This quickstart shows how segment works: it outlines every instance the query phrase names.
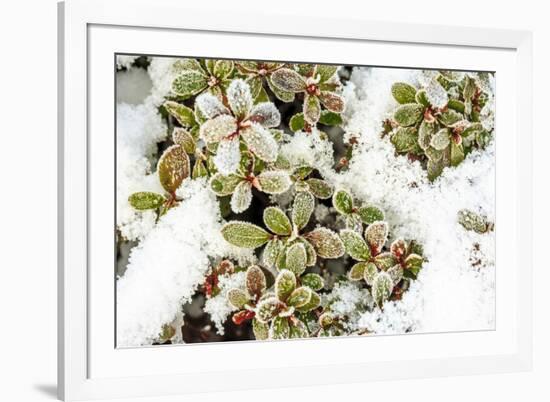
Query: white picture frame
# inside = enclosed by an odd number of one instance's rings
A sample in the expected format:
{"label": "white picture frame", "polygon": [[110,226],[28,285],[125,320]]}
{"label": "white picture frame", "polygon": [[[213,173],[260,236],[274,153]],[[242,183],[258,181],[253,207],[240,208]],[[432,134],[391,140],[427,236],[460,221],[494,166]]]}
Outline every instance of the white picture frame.
{"label": "white picture frame", "polygon": [[[531,157],[532,37],[530,32],[488,29],[373,22],[358,20],[327,20],[296,15],[285,16],[285,25],[272,15],[216,15],[204,5],[189,9],[179,0],[69,0],[59,4],[59,290],[58,393],[62,400],[157,396],[171,394],[273,387],[278,378],[285,378],[285,386],[291,386],[530,370],[532,358],[531,280],[532,276],[531,236],[532,220]],[[106,159],[114,139],[108,135],[100,138],[98,132],[113,132],[112,107],[101,107],[113,92],[113,83],[97,86],[106,76],[100,66],[117,52],[184,55],[199,51],[191,48],[178,50],[177,40],[188,35],[198,38],[206,56],[239,58],[250,45],[250,58],[278,58],[269,51],[286,49],[281,59],[298,57],[297,44],[311,43],[340,49],[329,62],[359,62],[356,49],[372,51],[371,64],[400,66],[399,55],[382,49],[396,47],[423,53],[428,64],[432,53],[449,56],[449,64],[424,66],[412,61],[413,66],[466,69],[484,66],[506,79],[501,93],[514,94],[498,105],[500,135],[510,138],[497,147],[497,263],[507,275],[497,278],[497,326],[495,331],[358,338],[335,340],[215,344],[166,348],[115,349],[113,341],[113,319],[103,313],[113,306],[111,299],[99,300],[94,295],[112,287],[112,273],[100,275],[91,266],[112,253],[112,243],[102,244],[101,233],[113,220],[97,218],[97,211],[113,210],[111,194],[95,187],[94,180],[114,174],[110,163],[101,166],[93,161]],[[221,354],[225,357],[214,371],[199,363],[199,357]],[[283,350],[300,358],[289,365],[280,358]],[[182,371],[173,363],[183,358],[196,363]],[[230,50],[223,46],[223,37],[235,37],[235,48]],[[409,351],[398,357],[383,353],[391,348]],[[259,353],[269,353],[264,362],[246,360]],[[315,57],[314,45],[303,57]],[[452,353],[448,351],[450,343],[456,346]],[[475,64],[468,58],[475,53]],[[505,261],[500,253],[509,253]]]}

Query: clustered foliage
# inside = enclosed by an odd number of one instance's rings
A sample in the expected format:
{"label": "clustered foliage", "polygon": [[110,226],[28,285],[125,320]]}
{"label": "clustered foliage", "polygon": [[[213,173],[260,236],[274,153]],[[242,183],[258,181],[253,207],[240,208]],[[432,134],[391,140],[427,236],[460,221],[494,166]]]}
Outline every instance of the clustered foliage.
{"label": "clustered foliage", "polygon": [[397,153],[407,155],[413,160],[420,160],[427,170],[429,179],[434,180],[440,175],[445,167],[456,166],[462,162],[467,154],[475,149],[484,148],[492,136],[493,127],[492,105],[489,93],[483,90],[489,87],[490,73],[466,73],[451,71],[427,71],[425,75],[425,84],[420,89],[403,82],[394,83],[391,90],[394,98],[400,105],[395,109],[392,118],[384,123],[384,133],[389,135]]}
{"label": "clustered foliage", "polygon": [[[156,210],[158,218],[180,202],[176,191],[186,179],[207,178],[211,191],[219,198],[222,215],[227,221],[222,228],[223,239],[237,247],[256,250],[260,262],[248,267],[239,267],[229,260],[215,261],[202,289],[206,298],[225,297],[232,308],[232,325],[250,327],[256,339],[278,339],[344,335],[354,333],[347,325],[348,317],[333,310],[328,300],[335,283],[350,282],[370,296],[371,303],[365,302],[369,309],[382,308],[388,301],[398,300],[416,278],[425,260],[421,245],[411,239],[395,239],[389,243],[391,226],[378,206],[358,202],[348,190],[333,188],[315,168],[304,163],[292,164],[279,149],[296,132],[319,133],[323,126],[339,126],[343,124],[344,100],[340,94],[342,86],[337,66],[325,65],[202,59],[186,59],[177,62],[178,75],[172,82],[172,96],[161,106],[161,111],[168,119],[172,135],[157,164],[157,175],[165,193],[137,192],[128,197],[135,210]],[[405,83],[395,83],[392,88],[393,96],[400,104],[385,128],[398,153],[411,156],[425,164],[430,178],[435,179],[445,167],[458,165],[472,149],[484,147],[492,131],[482,124],[482,111],[488,99],[478,84],[479,76],[438,71],[424,88],[417,88]],[[483,232],[491,229],[477,215],[462,211],[458,220],[467,229]],[[221,291],[218,278],[230,276],[245,273],[245,286]],[[297,106],[288,119],[283,119],[280,110],[290,103]],[[162,329],[160,340],[169,339],[175,332],[169,326]],[[330,219],[317,218],[316,208],[328,208]],[[330,260],[344,269],[339,272],[330,269]]]}

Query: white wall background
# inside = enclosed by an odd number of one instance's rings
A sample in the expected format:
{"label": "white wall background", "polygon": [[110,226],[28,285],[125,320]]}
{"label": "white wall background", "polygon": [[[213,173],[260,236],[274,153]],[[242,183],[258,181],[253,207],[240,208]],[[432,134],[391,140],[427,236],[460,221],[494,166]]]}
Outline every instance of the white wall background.
{"label": "white wall background", "polygon": [[[56,367],[56,6],[56,0],[17,0],[0,5],[0,177],[0,335],[0,400],[35,402],[55,399]],[[310,400],[321,401],[355,399],[359,400],[458,401],[501,400],[548,400],[545,395],[550,372],[550,330],[548,285],[550,281],[547,245],[549,164],[550,147],[548,117],[550,113],[550,27],[545,2],[533,0],[509,2],[493,2],[478,0],[444,1],[437,0],[411,1],[404,0],[350,1],[324,1],[270,0],[247,2],[243,0],[219,2],[208,0],[212,5],[212,12],[222,12],[225,6],[260,11],[272,8],[278,12],[369,19],[533,30],[535,42],[534,82],[535,156],[535,269],[535,360],[533,373],[372,383],[325,387],[216,394],[183,398],[151,399],[157,401],[181,400],[206,401],[245,401]]]}

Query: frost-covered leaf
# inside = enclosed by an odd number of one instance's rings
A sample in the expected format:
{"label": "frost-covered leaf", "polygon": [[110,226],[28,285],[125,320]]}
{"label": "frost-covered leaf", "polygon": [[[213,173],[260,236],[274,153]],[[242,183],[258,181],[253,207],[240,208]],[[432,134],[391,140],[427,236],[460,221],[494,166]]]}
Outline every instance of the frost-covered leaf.
{"label": "frost-covered leaf", "polygon": [[370,224],[376,221],[380,221],[384,219],[384,214],[382,210],[377,207],[373,206],[363,206],[358,209],[357,213],[360,217],[362,222],[366,224]]}
{"label": "frost-covered leaf", "polygon": [[304,97],[303,112],[305,121],[311,125],[315,125],[318,121],[320,117],[321,110],[321,106],[318,97],[314,95],[310,95],[306,93]]}
{"label": "frost-covered leaf", "polygon": [[289,122],[289,128],[294,132],[302,131],[304,129],[305,125],[304,114],[302,113],[295,113],[291,118]]}
{"label": "frost-covered leaf", "polygon": [[269,233],[260,227],[247,222],[236,221],[232,221],[227,223],[222,227],[221,232],[225,240],[238,247],[254,249],[266,243],[272,237]]}
{"label": "frost-covered leaf", "polygon": [[446,106],[448,99],[448,95],[445,89],[437,80],[431,80],[426,89],[426,97],[432,106],[438,108],[442,108]]}
{"label": "frost-covered leaf", "polygon": [[398,103],[403,104],[414,103],[416,102],[415,97],[417,92],[416,88],[409,84],[402,82],[397,82],[392,85],[391,91],[394,98]]}
{"label": "frost-covered leaf", "polygon": [[329,91],[322,91],[320,95],[319,94],[319,99],[323,106],[328,110],[337,113],[343,113],[345,109],[345,104],[344,100],[341,96]]}
{"label": "frost-covered leaf", "polygon": [[270,332],[270,338],[275,339],[288,339],[290,335],[290,331],[288,319],[284,317],[275,317],[271,323],[270,329],[269,334]]}
{"label": "frost-covered leaf", "polygon": [[381,307],[385,301],[389,299],[393,290],[393,281],[391,277],[388,273],[384,272],[379,272],[375,277],[372,286],[372,294],[373,298],[378,306]]}
{"label": "frost-covered leaf", "polygon": [[342,256],[345,250],[344,245],[338,234],[327,228],[320,227],[304,235],[304,238],[312,244],[316,251],[318,256],[325,258],[338,258]]}
{"label": "frost-covered leaf", "polygon": [[421,268],[424,261],[423,257],[417,254],[412,253],[408,256],[407,257],[404,262],[405,266],[408,270],[418,270]]}
{"label": "frost-covered leaf", "polygon": [[431,139],[430,144],[434,149],[439,150],[443,150],[449,146],[450,142],[450,134],[449,129],[444,128],[444,129],[439,130]]}
{"label": "frost-covered leaf", "polygon": [[210,182],[210,188],[216,195],[221,196],[226,196],[232,194],[239,183],[240,183],[244,180],[242,178],[234,174],[232,174],[225,176],[219,173],[217,173],[211,177]]}
{"label": "frost-covered leaf", "polygon": [[268,76],[266,80],[268,84],[269,87],[275,96],[280,100],[286,103],[288,103],[294,101],[295,97],[295,93],[294,92],[286,91],[282,90],[274,85],[270,76]]}
{"label": "frost-covered leaf", "polygon": [[324,279],[319,275],[315,273],[309,273],[304,275],[300,278],[300,279],[303,286],[306,286],[310,288],[315,291],[317,291],[321,290],[324,286]]}
{"label": "frost-covered leaf", "polygon": [[340,232],[340,236],[344,244],[347,253],[354,259],[360,261],[365,261],[369,260],[371,256],[369,247],[363,238],[355,230],[345,229]]}
{"label": "frost-covered leaf", "polygon": [[156,209],[162,206],[166,199],[163,195],[157,193],[151,192],[137,192],[130,195],[128,199],[129,202],[132,207],[137,210],[141,210]]}
{"label": "frost-covered leaf", "polygon": [[275,281],[275,293],[279,300],[285,301],[295,289],[297,283],[295,274],[287,269],[282,269],[278,275]]}
{"label": "frost-covered leaf", "polygon": [[436,128],[434,123],[430,123],[424,120],[423,120],[419,127],[418,134],[418,139],[417,141],[419,146],[425,151],[430,145],[431,140]]}
{"label": "frost-covered leaf", "polygon": [[307,327],[302,321],[298,319],[295,319],[290,321],[289,332],[289,336],[291,339],[294,338],[305,338],[309,336],[308,332]]}
{"label": "frost-covered leaf", "polygon": [[473,135],[474,136],[481,132],[485,130],[482,124],[477,122],[475,122],[470,124],[467,128],[462,131],[461,136],[465,138],[469,137]]}
{"label": "frost-covered leaf", "polygon": [[424,108],[422,105],[415,103],[411,103],[402,105],[397,108],[394,113],[394,119],[400,126],[405,127],[411,126],[419,122],[423,115]]}
{"label": "frost-covered leaf", "polygon": [[429,159],[427,163],[427,168],[428,178],[430,181],[434,181],[442,172],[445,167],[445,165],[442,159],[437,160],[431,159]]}
{"label": "frost-covered leaf", "polygon": [[377,266],[372,262],[368,262],[365,266],[363,274],[363,278],[368,285],[372,286],[379,272]]}
{"label": "frost-covered leaf", "polygon": [[205,75],[197,71],[191,70],[185,70],[178,76],[173,80],[171,88],[174,93],[179,96],[183,98],[188,98],[199,93],[205,89],[206,89],[208,85],[207,78]]}
{"label": "frost-covered leaf", "polygon": [[205,119],[212,119],[219,115],[224,114],[229,114],[229,111],[222,103],[219,98],[209,93],[204,93],[196,98],[195,102],[195,106]]}
{"label": "frost-covered leaf", "polygon": [[267,228],[277,235],[290,236],[292,232],[292,228],[290,220],[287,216],[280,208],[271,206],[264,209],[263,220]]}
{"label": "frost-covered leaf", "polygon": [[430,106],[430,104],[427,98],[425,89],[420,89],[422,90],[418,90],[415,97],[415,101],[419,104],[420,104],[426,107]]}
{"label": "frost-covered leaf", "polygon": [[200,126],[200,136],[205,142],[210,143],[216,143],[225,138],[229,136],[237,131],[237,122],[233,116],[227,115],[220,115],[216,117],[207,121]]}
{"label": "frost-covered leaf", "polygon": [[322,110],[321,113],[319,120],[319,123],[324,125],[331,126],[339,126],[343,124],[343,120],[341,114],[327,110]]}
{"label": "frost-covered leaf", "polygon": [[257,104],[251,109],[249,120],[256,122],[267,128],[275,127],[279,126],[281,121],[281,117],[280,113],[276,107],[272,102],[262,102]]}
{"label": "frost-covered leaf", "polygon": [[193,110],[177,102],[171,101],[166,101],[163,105],[167,112],[171,115],[184,127],[191,127],[196,124],[195,117]]}
{"label": "frost-covered leaf", "polygon": [[368,244],[373,251],[377,254],[381,251],[387,239],[388,233],[388,224],[383,221],[377,221],[368,226],[365,232],[365,238]]}
{"label": "frost-covered leaf", "polygon": [[160,339],[163,341],[168,341],[172,339],[176,334],[176,330],[173,326],[169,325],[165,325],[162,327],[162,331],[159,335]]}
{"label": "frost-covered leaf", "polygon": [[464,82],[463,96],[465,100],[470,101],[472,100],[476,93],[477,89],[474,79],[468,76],[466,76],[465,83]]}
{"label": "frost-covered leaf", "polygon": [[466,107],[464,103],[463,102],[456,99],[449,99],[447,106],[447,107],[456,111],[460,113],[464,113],[466,109]]}
{"label": "frost-covered leaf", "polygon": [[390,246],[390,251],[395,257],[400,259],[401,258],[406,254],[407,250],[407,246],[404,240],[400,239],[395,239]]}
{"label": "frost-covered leaf", "polygon": [[271,239],[266,245],[263,251],[262,258],[263,264],[267,267],[271,267],[275,265],[278,256],[282,251],[284,247],[282,241],[278,239]]}
{"label": "frost-covered leaf", "polygon": [[229,76],[233,70],[234,66],[234,62],[230,60],[216,60],[213,69],[213,75],[220,79],[223,79]]}
{"label": "frost-covered leaf", "polygon": [[290,246],[286,250],[286,268],[291,271],[297,276],[299,276],[303,273],[306,268],[307,259],[307,255],[306,250],[304,244],[297,242]]}
{"label": "frost-covered leaf", "polygon": [[249,115],[253,105],[253,98],[248,84],[244,80],[240,79],[233,79],[231,83],[227,89],[227,98],[229,105],[235,116],[239,118],[243,118]]}
{"label": "frost-covered leaf", "polygon": [[462,121],[464,117],[463,116],[462,114],[452,109],[449,109],[439,115],[438,118],[439,122],[446,126],[452,126],[458,122]]}
{"label": "frost-covered leaf", "polygon": [[299,241],[303,244],[306,250],[307,258],[306,266],[314,266],[316,263],[317,258],[317,254],[314,247],[313,246],[310,242],[299,236],[298,241]]}
{"label": "frost-covered leaf", "polygon": [[237,214],[243,212],[248,209],[251,204],[252,200],[252,195],[251,184],[247,181],[242,180],[236,187],[231,197],[231,201],[230,203],[232,211]]}
{"label": "frost-covered leaf", "polygon": [[353,199],[351,195],[346,191],[341,189],[336,191],[333,195],[332,202],[334,207],[340,214],[347,215],[353,212]]}
{"label": "frost-covered leaf", "polygon": [[394,266],[390,268],[386,271],[391,278],[394,286],[398,284],[401,280],[403,277],[403,268],[399,265],[394,265]]}
{"label": "frost-covered leaf", "polygon": [[213,159],[216,168],[221,174],[226,175],[230,175],[235,173],[239,167],[241,159],[241,153],[239,147],[239,140],[237,136],[236,138],[224,139],[220,141],[217,148],[217,152]]}
{"label": "frost-covered leaf", "polygon": [[227,299],[231,305],[238,309],[241,309],[247,303],[249,302],[248,297],[244,291],[240,289],[234,288],[230,289],[227,293]]}
{"label": "frost-covered leaf", "polygon": [[265,171],[259,174],[256,178],[260,186],[260,190],[268,194],[280,194],[285,192],[291,187],[292,183],[290,176],[286,171],[282,170]]}
{"label": "frost-covered leaf", "polygon": [[405,153],[413,151],[417,147],[418,135],[417,130],[413,127],[400,127],[392,134],[390,140],[398,153]]}
{"label": "frost-covered leaf", "polygon": [[397,262],[395,255],[389,252],[382,252],[374,257],[374,262],[378,268],[382,270],[386,270],[390,268],[396,264]]}
{"label": "frost-covered leaf", "polygon": [[264,340],[268,339],[269,335],[269,325],[265,323],[263,323],[256,319],[253,319],[252,323],[252,327],[254,335],[256,340]]}
{"label": "frost-covered leaf", "polygon": [[302,166],[298,167],[294,170],[294,176],[299,179],[302,180],[303,180],[313,172],[313,168],[307,165]]}
{"label": "frost-covered leaf", "polygon": [[316,73],[319,74],[319,82],[325,82],[327,81],[334,76],[338,68],[338,66],[334,65],[329,65],[321,64],[316,66]]}
{"label": "frost-covered leaf", "polygon": [[333,188],[327,181],[315,178],[311,178],[306,180],[307,185],[308,184],[310,192],[316,197],[320,199],[327,199],[331,197],[333,193]]}
{"label": "frost-covered leaf", "polygon": [[315,205],[315,199],[313,195],[309,192],[305,191],[301,191],[296,193],[293,204],[291,212],[291,219],[294,225],[299,229],[301,229],[305,227],[309,221],[314,209]]}
{"label": "frost-covered leaf", "polygon": [[278,298],[274,296],[268,297],[259,302],[256,308],[256,317],[260,322],[264,323],[268,322],[276,316],[281,308],[281,304]]}
{"label": "frost-covered leaf", "polygon": [[318,321],[319,325],[323,328],[327,328],[331,326],[334,322],[334,316],[329,312],[325,312],[319,316]]}
{"label": "frost-covered leaf", "polygon": [[241,130],[241,136],[247,145],[249,150],[254,153],[257,157],[266,162],[273,162],[277,159],[278,149],[278,145],[271,132],[259,124],[257,123],[253,123],[249,126]]}
{"label": "frost-covered leaf", "polygon": [[258,299],[262,295],[266,288],[266,278],[264,273],[261,268],[256,265],[251,265],[246,272],[246,288],[250,296]]}
{"label": "frost-covered leaf", "polygon": [[194,154],[196,147],[195,139],[193,137],[190,132],[183,128],[179,127],[175,127],[172,134],[172,138],[174,143],[180,145],[184,148],[185,152],[189,154]]}
{"label": "frost-covered leaf", "polygon": [[367,264],[366,262],[362,261],[353,265],[351,269],[348,274],[349,279],[353,281],[359,281],[363,279],[364,278],[364,274]]}
{"label": "frost-covered leaf", "polygon": [[450,149],[451,166],[456,166],[460,164],[464,159],[465,158],[464,149],[462,144],[457,144],[453,141],[451,141],[451,151]]}
{"label": "frost-covered leaf", "polygon": [[173,145],[165,150],[158,162],[157,168],[159,180],[162,186],[167,192],[171,193],[175,192],[185,178],[189,177],[190,171],[190,160],[184,149],[179,145]]}
{"label": "frost-covered leaf", "polygon": [[249,310],[241,310],[234,314],[233,313],[232,319],[233,323],[237,325],[240,325],[254,317],[255,313]]}
{"label": "frost-covered leaf", "polygon": [[313,291],[310,287],[301,286],[293,291],[288,298],[286,303],[291,306],[298,307],[302,307],[308,303],[311,299]]}
{"label": "frost-covered leaf", "polygon": [[306,88],[306,81],[300,74],[293,70],[286,68],[282,68],[278,70],[273,72],[270,77],[272,85],[282,91],[295,93],[304,91]]}
{"label": "frost-covered leaf", "polygon": [[297,307],[296,309],[301,312],[306,312],[315,309],[321,305],[321,299],[319,295],[315,292],[312,292],[311,295],[310,301],[301,307]]}
{"label": "frost-covered leaf", "polygon": [[474,231],[481,234],[485,233],[493,229],[493,223],[489,222],[486,218],[472,211],[465,209],[461,209],[457,215],[458,219],[458,223],[462,226],[467,230]]}

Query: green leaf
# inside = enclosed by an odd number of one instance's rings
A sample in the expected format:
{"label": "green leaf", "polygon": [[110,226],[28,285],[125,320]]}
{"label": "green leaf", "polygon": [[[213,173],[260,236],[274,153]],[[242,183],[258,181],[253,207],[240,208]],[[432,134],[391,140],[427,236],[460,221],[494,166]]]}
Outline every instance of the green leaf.
{"label": "green leaf", "polygon": [[244,180],[242,178],[234,174],[232,174],[225,176],[219,173],[217,173],[211,177],[210,182],[210,188],[216,195],[220,196],[224,196],[232,194],[239,183],[240,183]]}
{"label": "green leaf", "polygon": [[252,319],[252,327],[254,335],[256,340],[264,340],[268,339],[269,335],[269,325],[265,323],[263,323],[256,319]]}
{"label": "green leaf", "polygon": [[371,255],[369,247],[365,241],[355,230],[345,229],[340,232],[340,236],[344,244],[347,253],[354,259],[360,261],[366,261],[370,259]]}
{"label": "green leaf", "polygon": [[418,134],[416,128],[412,127],[400,127],[391,135],[390,140],[393,145],[398,153],[406,153],[411,152],[416,149],[418,142]]}
{"label": "green leaf", "polygon": [[255,103],[257,103],[257,99],[259,96],[263,88],[262,84],[262,80],[260,76],[252,75],[246,79],[246,83],[249,85],[252,97],[254,98]]}
{"label": "green leaf", "polygon": [[425,107],[429,107],[430,105],[430,103],[427,97],[425,88],[420,90],[418,90],[415,97],[415,101],[419,104],[423,105]]}
{"label": "green leaf", "polygon": [[171,115],[184,127],[190,128],[196,124],[195,116],[193,110],[177,102],[171,101],[166,101],[163,105],[167,112]]}
{"label": "green leaf", "polygon": [[290,236],[292,232],[292,226],[290,221],[286,214],[279,208],[271,206],[265,209],[263,215],[263,220],[267,228],[277,235]]}
{"label": "green leaf", "polygon": [[337,234],[329,229],[320,227],[302,236],[312,244],[316,251],[318,256],[322,258],[338,258],[342,256],[345,250],[343,242]]}
{"label": "green leaf", "polygon": [[367,265],[367,263],[363,261],[361,261],[352,266],[352,267],[348,274],[349,279],[353,281],[358,281],[363,279],[365,270]]}
{"label": "green leaf", "polygon": [[161,340],[166,342],[167,341],[171,340],[176,334],[176,329],[170,325],[165,324],[167,325],[163,325],[161,334],[159,336]]}
{"label": "green leaf", "polygon": [[371,262],[367,262],[369,263],[366,263],[365,268],[363,274],[363,279],[365,280],[368,285],[372,286],[374,283],[374,281],[378,274],[378,269],[375,263]]}
{"label": "green leaf", "polygon": [[289,297],[286,303],[291,306],[298,307],[296,308],[302,307],[308,303],[311,299],[313,291],[308,287],[303,286],[294,290]]}
{"label": "green leaf", "polygon": [[244,248],[255,249],[266,243],[271,237],[269,233],[260,227],[247,222],[237,221],[232,221],[224,225],[221,230],[222,235],[226,241],[235,246]]}
{"label": "green leaf", "polygon": [[259,302],[256,308],[256,317],[259,321],[263,323],[267,323],[277,315],[281,308],[281,303],[277,297],[273,296],[272,297],[268,297],[264,299]]}
{"label": "green leaf", "polygon": [[266,278],[261,268],[255,265],[251,265],[246,272],[246,278],[245,280],[246,284],[246,288],[250,296],[258,298],[262,295],[266,288]]}
{"label": "green leaf", "polygon": [[195,179],[202,177],[207,177],[208,175],[208,170],[207,170],[203,160],[199,158],[196,158],[194,166],[192,172],[192,178]]}
{"label": "green leaf", "polygon": [[339,95],[335,93],[328,91],[323,91],[319,94],[318,98],[324,107],[330,111],[336,113],[343,113],[345,109],[345,102],[343,98]]}
{"label": "green leaf", "polygon": [[268,84],[268,86],[276,97],[280,100],[286,103],[293,102],[295,98],[295,93],[282,90],[278,88],[274,85],[270,76],[268,76],[266,80]]}
{"label": "green leaf", "polygon": [[300,278],[300,279],[303,286],[306,286],[310,288],[315,291],[317,291],[321,290],[324,286],[324,280],[320,275],[313,273],[309,273],[304,275]]}
{"label": "green leaf", "polygon": [[315,178],[311,178],[306,180],[306,184],[307,183],[312,194],[316,197],[320,199],[327,199],[331,197],[333,193],[333,187],[326,181],[319,179]]}
{"label": "green leaf", "polygon": [[445,149],[449,146],[450,142],[450,130],[446,128],[439,130],[432,138],[430,142],[430,146],[431,146],[435,149],[441,151]]}
{"label": "green leaf", "polygon": [[309,221],[314,209],[315,205],[315,199],[313,195],[309,192],[302,191],[296,193],[293,204],[291,212],[291,219],[294,225],[299,229],[301,229],[305,227]]}
{"label": "green leaf", "polygon": [[281,91],[297,93],[295,92],[301,92],[305,90],[307,85],[305,79],[297,72],[293,70],[286,68],[282,68],[273,72],[270,77],[271,81],[271,84]]}
{"label": "green leaf", "polygon": [[465,156],[463,146],[462,144],[457,144],[453,141],[451,141],[451,154],[450,152],[451,164],[452,166],[456,166],[458,165],[464,160]]}
{"label": "green leaf", "polygon": [[363,206],[358,209],[357,213],[360,217],[363,223],[370,224],[376,221],[380,221],[384,219],[384,214],[382,210],[377,207],[373,206]]}
{"label": "green leaf", "polygon": [[304,97],[303,112],[305,121],[311,125],[315,125],[318,121],[320,117],[321,109],[320,101],[318,97],[314,95],[310,95],[306,93]]}
{"label": "green leaf", "polygon": [[291,131],[296,132],[301,131],[304,129],[305,125],[304,114],[302,113],[296,113],[296,114],[292,116],[289,122],[289,126],[291,130]]}
{"label": "green leaf", "polygon": [[275,265],[278,256],[284,248],[282,241],[278,239],[271,239],[266,245],[263,251],[262,258],[263,264],[267,267],[271,267]]}
{"label": "green leaf", "polygon": [[233,61],[227,60],[217,60],[214,65],[213,70],[213,75],[220,79],[223,79],[229,76],[233,70],[234,66],[234,65]]}
{"label": "green leaf", "polygon": [[407,257],[404,262],[405,264],[406,269],[410,269],[413,270],[417,269],[418,270],[421,268],[424,261],[423,257],[419,256],[421,255],[415,254],[414,253],[407,256]]}
{"label": "green leaf", "polygon": [[428,178],[430,181],[434,181],[443,171],[445,167],[445,165],[442,159],[436,160],[432,159],[428,159],[427,166]]}
{"label": "green leaf", "polygon": [[351,195],[346,191],[341,189],[336,191],[333,195],[332,200],[333,205],[340,214],[347,215],[353,212],[353,199]]}
{"label": "green leaf", "polygon": [[176,77],[172,83],[171,87],[173,92],[177,95],[185,99],[197,94],[206,89],[208,85],[207,78],[205,75],[197,71],[189,70],[184,70],[180,75]]}
{"label": "green leaf", "polygon": [[291,271],[297,276],[301,275],[304,271],[306,267],[307,259],[307,255],[305,247],[301,242],[297,242],[287,248],[286,253],[286,267]]}
{"label": "green leaf", "polygon": [[477,91],[477,88],[474,79],[469,77],[470,76],[466,76],[465,81],[463,92],[463,96],[466,101],[471,101],[475,95]]}
{"label": "green leaf", "polygon": [[447,106],[451,109],[452,109],[460,113],[464,113],[465,111],[465,104],[462,102],[456,99],[449,99]]}
{"label": "green leaf", "polygon": [[365,232],[365,238],[371,250],[376,251],[375,255],[381,251],[387,239],[388,233],[388,223],[381,221],[377,221],[368,226]]}
{"label": "green leaf", "polygon": [[317,256],[315,249],[311,243],[302,237],[299,237],[297,240],[303,244],[306,250],[307,258],[306,266],[313,266],[316,264]]}
{"label": "green leaf", "polygon": [[475,123],[471,123],[461,134],[461,136],[465,138],[474,135],[474,136],[481,132],[486,131],[485,130],[482,124],[477,122]]}
{"label": "green leaf", "polygon": [[397,82],[392,85],[391,91],[394,98],[398,103],[403,104],[416,103],[415,97],[417,91],[415,87],[409,84],[402,82]]}
{"label": "green leaf", "polygon": [[156,209],[162,206],[166,200],[166,199],[163,195],[151,192],[136,192],[129,196],[128,200],[130,204],[134,209],[139,210],[143,210]]}
{"label": "green leaf", "polygon": [[393,281],[391,277],[388,273],[384,272],[380,272],[374,279],[372,286],[372,295],[377,305],[380,307],[382,306],[384,302],[388,300],[393,290]]}
{"label": "green leaf", "polygon": [[293,175],[298,179],[303,180],[313,172],[313,168],[309,166],[305,165],[303,166],[297,167],[294,171]]}
{"label": "green leaf", "polygon": [[419,122],[423,115],[424,110],[424,106],[416,103],[410,103],[399,106],[394,113],[394,119],[401,127],[406,127],[414,125]]}
{"label": "green leaf", "polygon": [[270,332],[270,337],[273,339],[288,339],[290,335],[290,330],[288,320],[286,317],[275,317],[271,323]]}
{"label": "green leaf", "polygon": [[286,246],[284,246],[279,253],[275,262],[275,265],[278,270],[286,269]]}
{"label": "green leaf", "polygon": [[227,292],[227,299],[231,305],[238,309],[242,309],[245,304],[249,302],[248,296],[246,294],[243,290],[235,288],[231,289]]}
{"label": "green leaf", "polygon": [[256,178],[259,184],[261,191],[268,194],[280,194],[285,192],[291,187],[292,183],[290,176],[286,171],[282,170],[274,171],[265,171],[259,174]]}
{"label": "green leaf", "polygon": [[395,265],[397,261],[393,253],[388,252],[384,252],[379,254],[374,257],[374,262],[377,266],[378,268],[382,270],[386,270],[390,268]]}
{"label": "green leaf", "polygon": [[438,116],[438,121],[442,124],[446,126],[451,126],[460,121],[463,120],[463,115],[460,113],[452,109],[448,109],[448,110],[442,113]]}
{"label": "green leaf", "polygon": [[331,126],[339,126],[343,124],[343,120],[341,114],[337,113],[327,110],[322,110],[321,113],[319,120],[319,123],[324,125]]}
{"label": "green leaf", "polygon": [[296,286],[296,277],[294,273],[286,269],[282,269],[278,275],[275,281],[275,292],[278,299],[285,302],[289,295],[295,290]]}
{"label": "green leaf", "polygon": [[325,312],[319,316],[318,321],[319,325],[323,328],[327,328],[331,326],[334,322],[334,316],[329,312]]}
{"label": "green leaf", "polygon": [[190,161],[188,156],[182,146],[178,145],[173,145],[165,150],[158,162],[157,170],[160,183],[165,190],[170,193],[174,193],[181,184],[185,178],[189,177],[190,171]]}
{"label": "green leaf", "polygon": [[319,74],[319,78],[320,78],[319,82],[325,82],[331,78],[336,72],[338,68],[338,66],[334,65],[317,65],[316,69],[316,73]]}
{"label": "green leaf", "polygon": [[472,211],[465,209],[461,209],[457,215],[458,219],[458,223],[463,226],[467,230],[474,231],[480,234],[482,234],[492,230],[494,225],[491,223],[484,217]]}
{"label": "green leaf", "polygon": [[301,320],[297,319],[290,321],[289,332],[289,336],[291,339],[296,338],[307,338],[309,335],[307,328],[307,327]]}
{"label": "green leaf", "polygon": [[302,312],[307,312],[315,309],[320,306],[321,302],[321,298],[320,297],[316,292],[312,292],[311,295],[310,301],[303,306],[295,308],[299,311]]}

